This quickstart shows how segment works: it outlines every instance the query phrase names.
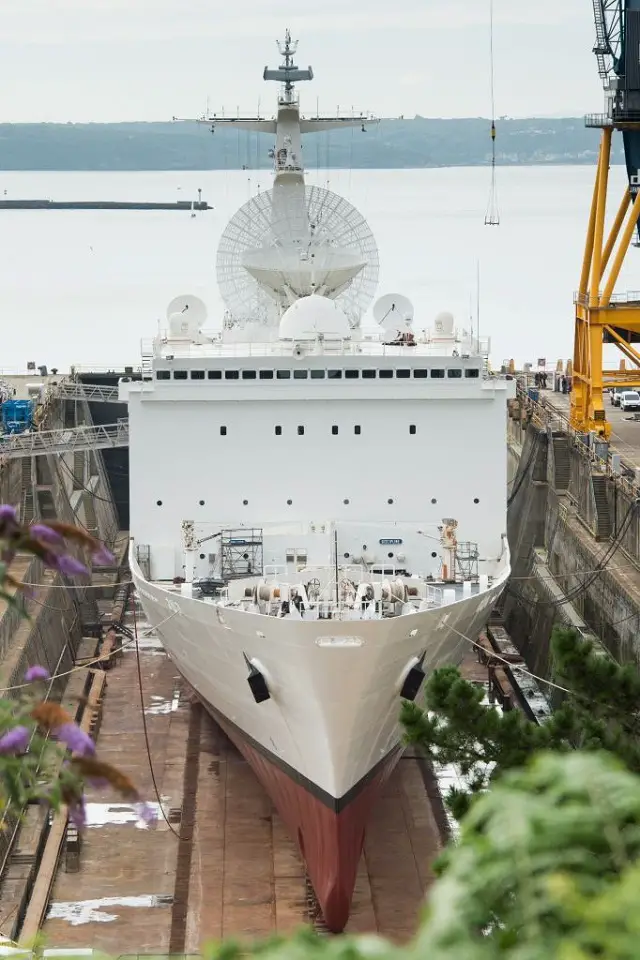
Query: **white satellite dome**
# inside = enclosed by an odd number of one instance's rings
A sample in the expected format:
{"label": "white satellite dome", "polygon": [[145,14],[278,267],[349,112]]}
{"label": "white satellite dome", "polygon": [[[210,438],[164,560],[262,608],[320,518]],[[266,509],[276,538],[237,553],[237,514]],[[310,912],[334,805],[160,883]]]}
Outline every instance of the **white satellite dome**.
{"label": "white satellite dome", "polygon": [[326,339],[349,339],[351,335],[351,329],[347,316],[334,300],[315,294],[297,300],[286,310],[281,319],[279,329],[279,338],[285,340],[314,340],[319,337]]}
{"label": "white satellite dome", "polygon": [[435,319],[435,329],[437,334],[447,338],[452,337],[454,329],[454,317],[452,313],[448,311],[443,311],[438,314]]}

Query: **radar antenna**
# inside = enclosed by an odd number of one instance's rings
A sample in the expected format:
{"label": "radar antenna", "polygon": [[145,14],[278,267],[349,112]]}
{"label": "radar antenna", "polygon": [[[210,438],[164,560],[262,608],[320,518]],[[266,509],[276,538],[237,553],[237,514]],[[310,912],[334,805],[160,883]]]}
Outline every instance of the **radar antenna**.
{"label": "radar antenna", "polygon": [[[640,342],[640,295],[634,293],[613,297],[623,263],[637,231],[640,215],[640,70],[638,39],[640,35],[640,9],[636,0],[592,0],[595,20],[596,42],[593,49],[606,95],[606,113],[586,116],[587,127],[601,128],[601,141],[581,275],[576,301],[574,349],[570,420],[573,427],[583,433],[593,432],[608,440],[612,426],[607,422],[603,396],[604,389],[615,387],[640,388],[640,354],[634,345]],[[610,230],[605,233],[612,137],[616,130],[622,133],[628,180]],[[634,368],[626,370],[603,370],[603,347],[604,343],[615,343]]]}

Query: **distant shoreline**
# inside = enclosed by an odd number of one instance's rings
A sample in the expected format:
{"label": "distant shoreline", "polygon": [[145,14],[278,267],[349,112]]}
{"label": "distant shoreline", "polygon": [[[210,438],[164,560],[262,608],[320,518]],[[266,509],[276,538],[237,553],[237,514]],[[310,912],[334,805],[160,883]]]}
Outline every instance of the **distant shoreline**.
{"label": "distant shoreline", "polygon": [[[0,172],[123,172],[241,170],[271,170],[268,150],[273,144],[273,136],[219,127],[212,136],[208,126],[180,121],[175,123],[152,122],[89,124],[66,123],[0,124]],[[454,119],[385,119],[365,133],[355,128],[304,137],[304,161],[307,169],[429,169],[486,166],[491,157],[490,121],[484,118]],[[583,118],[535,118],[497,120],[497,161],[500,166],[548,166],[591,165],[597,162],[599,139],[597,130],[585,128]],[[615,138],[611,163],[624,163],[621,138]]]}

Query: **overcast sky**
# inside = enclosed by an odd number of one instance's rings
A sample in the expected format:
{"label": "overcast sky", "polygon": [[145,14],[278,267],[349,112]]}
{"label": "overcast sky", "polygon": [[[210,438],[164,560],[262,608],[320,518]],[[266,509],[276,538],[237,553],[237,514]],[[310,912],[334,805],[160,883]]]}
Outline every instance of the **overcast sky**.
{"label": "overcast sky", "polygon": [[[262,81],[262,68],[279,64],[275,41],[288,25],[300,41],[298,64],[313,66],[316,79],[303,90],[303,111],[315,112],[317,97],[321,111],[356,108],[387,116],[486,116],[490,113],[489,54],[489,0],[318,0],[314,3],[279,4],[265,0],[0,0],[0,122],[158,120],[202,114],[208,99],[212,110],[255,110],[261,97],[262,110],[271,112],[276,90]],[[591,0],[495,0],[496,115],[579,115],[602,108],[602,94],[592,49],[594,38]],[[307,8],[309,13],[289,14]]]}

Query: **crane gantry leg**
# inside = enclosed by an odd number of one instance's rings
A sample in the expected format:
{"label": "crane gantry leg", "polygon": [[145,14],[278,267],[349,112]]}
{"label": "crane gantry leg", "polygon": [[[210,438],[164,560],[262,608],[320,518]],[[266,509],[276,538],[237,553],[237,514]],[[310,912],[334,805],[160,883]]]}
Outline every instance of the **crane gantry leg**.
{"label": "crane gantry leg", "polygon": [[[605,224],[613,123],[603,127],[579,288],[575,300],[576,307],[570,421],[575,430],[586,433],[593,431],[605,438],[609,437],[612,428],[606,419],[602,390],[615,386],[640,387],[640,354],[631,343],[640,341],[640,293],[614,295],[615,286],[640,216],[640,190],[637,185],[627,186],[605,243]],[[603,346],[604,342],[615,343],[633,366],[630,370],[603,370]],[[633,187],[636,197],[631,205]]]}

